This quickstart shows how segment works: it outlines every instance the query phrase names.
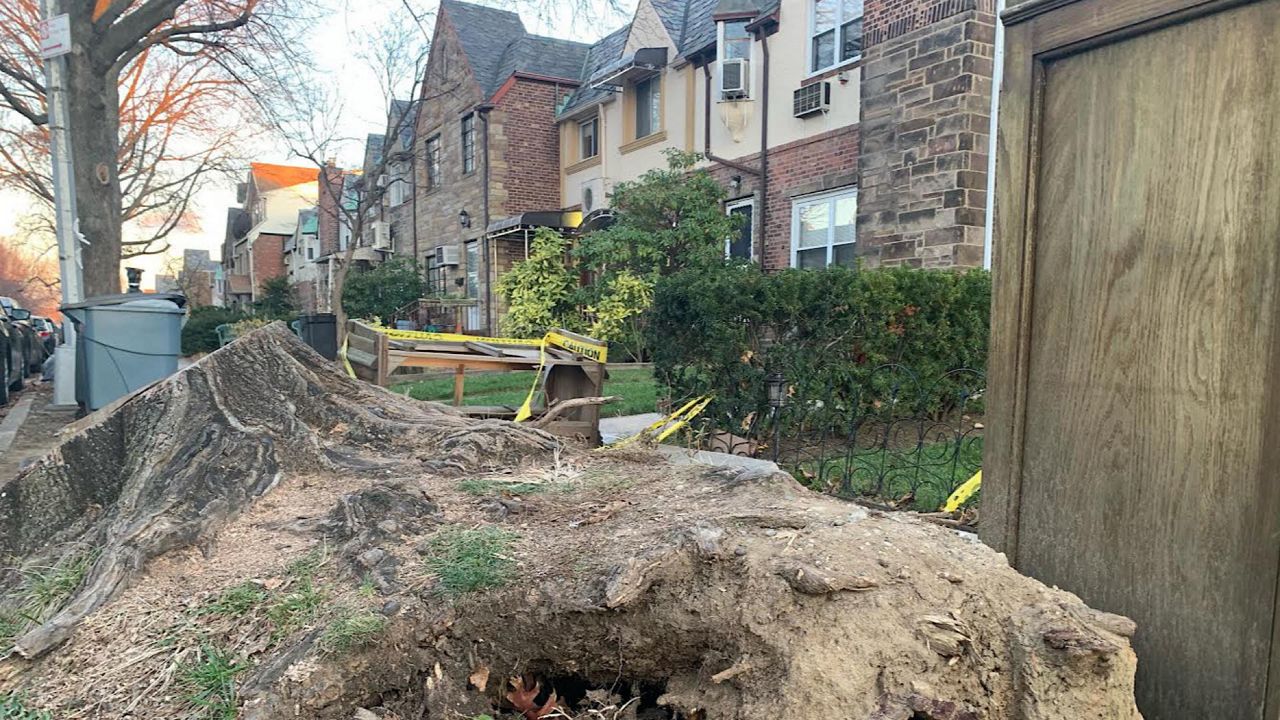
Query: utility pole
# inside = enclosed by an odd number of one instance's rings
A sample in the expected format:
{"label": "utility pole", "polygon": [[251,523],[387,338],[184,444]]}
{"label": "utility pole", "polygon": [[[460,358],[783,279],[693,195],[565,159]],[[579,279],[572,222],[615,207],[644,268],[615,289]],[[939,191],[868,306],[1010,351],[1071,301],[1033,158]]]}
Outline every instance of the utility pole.
{"label": "utility pole", "polygon": [[[83,284],[78,233],[76,229],[76,204],[66,95],[67,55],[73,49],[68,15],[58,13],[58,0],[43,0],[43,19],[40,30],[41,54],[45,62],[47,108],[51,143],[52,175],[56,228],[59,252],[62,305],[77,303],[83,300]],[[76,405],[76,328],[64,313],[63,324],[64,342],[54,350],[54,405]]]}

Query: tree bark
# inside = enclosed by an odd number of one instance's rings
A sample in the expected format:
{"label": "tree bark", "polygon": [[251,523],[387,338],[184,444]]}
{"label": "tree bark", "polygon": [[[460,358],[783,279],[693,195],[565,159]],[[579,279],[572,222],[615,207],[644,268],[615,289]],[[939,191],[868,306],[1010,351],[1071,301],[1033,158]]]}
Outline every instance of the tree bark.
{"label": "tree bark", "polygon": [[[113,68],[113,61],[99,57],[96,47],[77,44],[67,61],[67,98],[79,231],[88,243],[81,246],[85,296],[89,297],[121,292],[120,266],[122,233],[121,207],[122,198],[118,167],[119,139],[119,107],[118,74]],[[73,3],[82,7],[70,11],[73,37],[94,38],[90,13],[92,3]]]}

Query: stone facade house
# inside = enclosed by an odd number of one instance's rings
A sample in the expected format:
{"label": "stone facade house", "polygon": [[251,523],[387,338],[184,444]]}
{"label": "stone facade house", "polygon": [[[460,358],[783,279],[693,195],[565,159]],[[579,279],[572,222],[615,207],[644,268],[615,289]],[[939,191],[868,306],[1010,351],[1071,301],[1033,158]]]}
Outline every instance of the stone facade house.
{"label": "stone facade house", "polygon": [[631,23],[591,47],[575,92],[558,115],[561,141],[561,191],[566,208],[589,213],[607,208],[613,186],[665,165],[664,150],[675,149],[703,153],[705,166],[727,187],[725,211],[748,216],[742,236],[726,240],[726,254],[753,259],[767,269],[863,264],[870,267],[899,264],[933,267],[981,264],[995,15],[991,0],[689,0],[640,0]]}
{"label": "stone facade house", "polygon": [[374,156],[367,150],[364,170],[366,192],[377,192],[377,201],[371,204],[370,219],[372,235],[377,238],[398,258],[418,258],[421,254],[417,242],[417,228],[414,222],[413,210],[416,198],[414,188],[415,128],[419,104],[415,101],[394,100],[389,108],[385,132],[378,137],[382,137],[382,147],[377,164],[372,163]]}
{"label": "stone facade house", "polygon": [[227,229],[222,250],[223,279],[221,293],[227,305],[244,305],[256,301],[266,280],[286,276],[285,244],[296,233],[299,211],[315,206],[318,196],[318,170],[313,168],[257,163],[252,163],[245,183],[240,184],[237,194],[242,207],[229,209]]}
{"label": "stone facade house", "polygon": [[492,224],[531,212],[557,210],[562,207],[557,110],[578,84],[588,48],[586,44],[528,34],[516,13],[452,0],[443,0],[437,17],[432,44],[422,84],[413,140],[415,169],[412,205],[419,259],[427,271],[429,287],[434,294],[467,296],[476,300],[465,322],[467,330],[490,332],[496,330],[495,280],[512,262],[522,258],[522,246],[489,238],[486,231]]}

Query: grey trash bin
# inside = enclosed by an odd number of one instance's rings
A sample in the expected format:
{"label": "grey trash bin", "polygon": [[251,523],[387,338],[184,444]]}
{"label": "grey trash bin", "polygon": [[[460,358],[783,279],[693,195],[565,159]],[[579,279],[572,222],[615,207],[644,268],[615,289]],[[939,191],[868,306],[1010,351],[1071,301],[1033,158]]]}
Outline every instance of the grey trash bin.
{"label": "grey trash bin", "polygon": [[180,353],[181,330],[185,317],[185,297],[179,294],[145,294],[134,293],[92,298],[81,303],[65,306],[60,309],[77,326],[76,400],[90,411],[96,410],[131,392],[176,372]]}

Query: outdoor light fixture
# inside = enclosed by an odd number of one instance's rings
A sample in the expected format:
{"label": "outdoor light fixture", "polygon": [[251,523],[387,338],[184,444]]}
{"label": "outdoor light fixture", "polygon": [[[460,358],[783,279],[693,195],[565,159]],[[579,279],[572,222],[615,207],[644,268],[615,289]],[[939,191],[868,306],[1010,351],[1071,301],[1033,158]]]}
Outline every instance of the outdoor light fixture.
{"label": "outdoor light fixture", "polygon": [[768,374],[766,378],[766,382],[769,406],[776,409],[784,407],[787,399],[786,395],[787,383],[785,376],[781,373],[776,371]]}
{"label": "outdoor light fixture", "polygon": [[126,267],[125,270],[127,279],[128,293],[140,293],[143,269],[132,267]]}
{"label": "outdoor light fixture", "polygon": [[730,178],[730,187],[731,191],[735,194],[740,192],[742,184],[742,179],[741,175],[735,175]]}
{"label": "outdoor light fixture", "polygon": [[471,228],[471,219],[469,213],[464,209],[458,213],[459,224],[463,228]]}

